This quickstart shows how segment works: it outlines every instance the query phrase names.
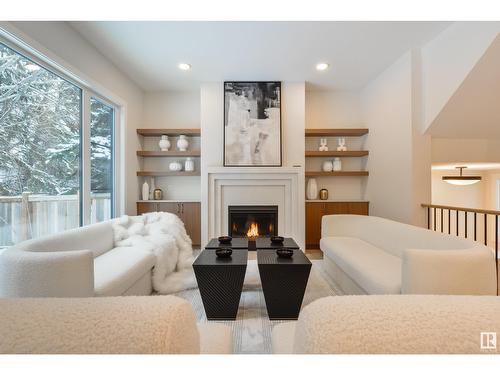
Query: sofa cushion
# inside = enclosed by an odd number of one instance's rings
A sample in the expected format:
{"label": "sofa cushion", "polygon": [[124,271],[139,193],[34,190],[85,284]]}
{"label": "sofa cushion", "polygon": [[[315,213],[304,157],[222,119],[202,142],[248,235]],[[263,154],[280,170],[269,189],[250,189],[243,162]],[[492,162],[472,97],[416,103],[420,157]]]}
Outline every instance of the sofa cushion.
{"label": "sofa cushion", "polygon": [[401,294],[401,259],[360,239],[351,237],[326,237],[321,239],[320,246],[326,256],[336,263],[344,272],[354,280],[369,294]]}
{"label": "sofa cushion", "polygon": [[112,296],[121,295],[154,266],[156,258],[152,253],[133,247],[116,247],[94,259],[94,287],[96,296]]}

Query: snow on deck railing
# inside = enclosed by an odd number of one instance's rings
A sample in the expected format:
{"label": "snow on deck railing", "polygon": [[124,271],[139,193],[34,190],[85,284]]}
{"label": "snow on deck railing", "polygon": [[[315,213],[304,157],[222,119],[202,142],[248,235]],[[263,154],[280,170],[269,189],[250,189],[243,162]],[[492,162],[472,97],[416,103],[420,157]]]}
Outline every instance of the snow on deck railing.
{"label": "snow on deck railing", "polygon": [[[79,198],[78,194],[57,196],[37,194],[24,193],[20,196],[0,196],[0,248],[13,245],[25,240],[55,233],[80,226],[79,203]],[[91,221],[96,222],[110,219],[111,209],[110,193],[91,193]]]}

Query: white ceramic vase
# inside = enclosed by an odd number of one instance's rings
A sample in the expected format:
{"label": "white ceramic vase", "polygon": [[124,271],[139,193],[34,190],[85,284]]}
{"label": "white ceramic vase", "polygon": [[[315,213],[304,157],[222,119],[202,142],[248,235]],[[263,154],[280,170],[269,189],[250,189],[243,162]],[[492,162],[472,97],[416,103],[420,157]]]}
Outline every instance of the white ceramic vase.
{"label": "white ceramic vase", "polygon": [[174,172],[181,171],[182,169],[182,164],[180,162],[176,161],[175,162],[171,162],[169,165],[169,170]]}
{"label": "white ceramic vase", "polygon": [[318,190],[317,183],[315,178],[310,178],[308,181],[307,185],[307,189],[306,196],[307,194],[307,199],[312,200],[316,199],[318,194]]}
{"label": "white ceramic vase", "polygon": [[161,139],[159,142],[159,146],[162,152],[163,151],[168,151],[171,146],[171,144],[167,135],[163,135],[162,134]]}
{"label": "white ceramic vase", "polygon": [[189,144],[187,137],[184,135],[180,135],[178,140],[177,143],[177,147],[179,151],[187,151]]}
{"label": "white ceramic vase", "polygon": [[337,157],[335,158],[334,159],[333,166],[333,170],[336,171],[340,171],[342,170],[342,166],[341,159]]}
{"label": "white ceramic vase", "polygon": [[188,172],[190,172],[194,171],[194,160],[193,162],[192,158],[187,158],[184,164],[184,170]]}
{"label": "white ceramic vase", "polygon": [[326,160],[328,161],[324,161],[322,165],[322,170],[325,172],[331,172],[333,169],[333,165],[332,161]]}
{"label": "white ceramic vase", "polygon": [[142,186],[142,200],[149,200],[149,186],[147,182],[145,181]]}

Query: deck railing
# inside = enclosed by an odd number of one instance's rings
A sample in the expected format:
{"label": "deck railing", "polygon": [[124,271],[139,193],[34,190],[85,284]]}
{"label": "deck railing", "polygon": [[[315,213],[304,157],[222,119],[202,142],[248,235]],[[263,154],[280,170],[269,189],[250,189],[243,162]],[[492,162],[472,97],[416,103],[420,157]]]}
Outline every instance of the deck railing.
{"label": "deck railing", "polygon": [[[78,195],[65,195],[53,196],[24,193],[19,196],[0,196],[0,248],[13,245],[25,240],[59,232],[80,226],[80,207]],[[91,193],[91,221],[95,222],[110,219],[111,205],[110,195],[105,193]]]}

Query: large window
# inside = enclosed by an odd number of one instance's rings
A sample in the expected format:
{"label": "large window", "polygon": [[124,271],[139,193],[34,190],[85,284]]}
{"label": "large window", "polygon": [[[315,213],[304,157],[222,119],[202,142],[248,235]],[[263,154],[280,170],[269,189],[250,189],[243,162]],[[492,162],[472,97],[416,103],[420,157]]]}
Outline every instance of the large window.
{"label": "large window", "polygon": [[24,240],[58,232],[85,224],[110,219],[114,214],[114,171],[113,144],[115,124],[115,108],[86,89],[82,88],[0,42],[0,248],[12,245]]}

